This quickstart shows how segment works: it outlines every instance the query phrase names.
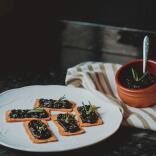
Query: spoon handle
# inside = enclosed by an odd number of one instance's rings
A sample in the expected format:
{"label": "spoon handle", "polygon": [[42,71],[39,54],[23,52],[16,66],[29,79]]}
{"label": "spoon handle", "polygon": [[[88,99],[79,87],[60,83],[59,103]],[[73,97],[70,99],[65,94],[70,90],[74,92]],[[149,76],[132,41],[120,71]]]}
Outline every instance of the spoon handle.
{"label": "spoon handle", "polygon": [[146,66],[148,57],[149,47],[149,37],[147,36],[145,36],[143,42],[143,73],[146,73]]}

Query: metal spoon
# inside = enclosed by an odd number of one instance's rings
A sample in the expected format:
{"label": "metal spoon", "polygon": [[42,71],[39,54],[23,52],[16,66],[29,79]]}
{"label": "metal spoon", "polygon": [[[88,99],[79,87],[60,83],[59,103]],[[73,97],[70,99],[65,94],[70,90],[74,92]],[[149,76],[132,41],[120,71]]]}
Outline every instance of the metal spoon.
{"label": "metal spoon", "polygon": [[146,68],[148,56],[149,48],[149,37],[147,35],[144,37],[143,44],[143,74],[147,73],[146,72]]}

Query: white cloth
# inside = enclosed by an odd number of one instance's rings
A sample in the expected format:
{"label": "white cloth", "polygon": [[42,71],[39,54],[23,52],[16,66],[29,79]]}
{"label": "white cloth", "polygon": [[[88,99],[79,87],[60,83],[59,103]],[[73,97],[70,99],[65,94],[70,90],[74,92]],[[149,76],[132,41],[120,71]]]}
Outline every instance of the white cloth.
{"label": "white cloth", "polygon": [[139,128],[147,129],[156,130],[156,106],[154,106],[146,108],[137,108],[131,107],[123,103],[119,98],[116,90],[115,81],[115,72],[122,66],[118,64],[105,63],[99,62],[85,62],[68,69],[65,82],[67,86],[68,85],[76,87],[82,87],[91,91],[92,92],[96,91],[100,91],[102,96],[104,96],[110,100],[110,103],[114,104],[119,106],[119,108],[123,113],[123,119],[124,117],[122,124],[128,126],[133,126]]}

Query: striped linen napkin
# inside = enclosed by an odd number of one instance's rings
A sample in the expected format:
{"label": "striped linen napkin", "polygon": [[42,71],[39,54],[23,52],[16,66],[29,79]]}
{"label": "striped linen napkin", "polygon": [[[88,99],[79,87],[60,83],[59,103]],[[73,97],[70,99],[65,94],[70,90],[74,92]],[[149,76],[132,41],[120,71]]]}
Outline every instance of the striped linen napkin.
{"label": "striped linen napkin", "polygon": [[82,87],[91,91],[92,92],[98,92],[96,91],[102,92],[98,95],[102,95],[105,98],[110,101],[110,103],[117,105],[122,112],[123,114],[123,120],[122,124],[126,126],[133,126],[139,128],[154,130],[156,130],[156,106],[149,107],[147,108],[137,108],[131,107],[125,104],[119,99],[116,88],[115,83],[115,72],[122,66],[118,64],[107,63],[97,62],[85,62],[68,69],[65,82],[67,86],[80,87]]}

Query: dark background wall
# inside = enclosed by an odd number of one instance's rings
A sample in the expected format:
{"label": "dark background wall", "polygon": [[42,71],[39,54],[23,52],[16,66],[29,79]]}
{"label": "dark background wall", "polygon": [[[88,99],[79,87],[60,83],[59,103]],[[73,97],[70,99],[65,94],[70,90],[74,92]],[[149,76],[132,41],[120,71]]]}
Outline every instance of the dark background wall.
{"label": "dark background wall", "polygon": [[127,27],[142,29],[152,30],[156,30],[156,23],[154,19],[155,19],[156,13],[156,7],[154,1],[140,0],[135,0],[129,1],[131,0],[120,0],[116,1],[114,0],[106,0],[100,1],[96,0],[98,1],[90,1],[86,2],[82,1],[77,2],[73,1],[72,3],[66,3],[66,1],[63,5],[64,16],[63,17],[71,19],[75,19],[80,20],[103,24],[116,26]]}
{"label": "dark background wall", "polygon": [[39,1],[35,1],[7,0],[1,0],[0,5],[0,14],[3,16],[49,16],[54,19],[62,18],[65,19],[81,20],[110,25],[122,26],[136,28],[152,30],[156,30],[156,24],[155,20],[156,12],[156,8],[155,1],[153,0],[147,1],[149,0],[117,0],[119,1],[111,0],[90,0],[82,1],[84,0],[74,1],[71,0],[63,1],[60,0],[46,1],[37,0]]}
{"label": "dark background wall", "polygon": [[128,0],[122,1],[103,0],[102,2],[97,0],[95,1],[83,1],[85,0],[73,1],[54,0],[48,1],[33,1],[11,0],[0,0],[0,40],[1,38],[0,47],[0,69],[7,71],[30,70],[45,70],[56,69],[56,66],[59,66],[59,58],[61,49],[60,48],[61,41],[60,36],[64,28],[64,26],[60,24],[59,20],[62,19],[83,21],[88,22],[109,25],[123,27],[135,28],[139,29],[156,31],[156,26],[155,19],[156,11],[154,3],[144,0],[140,0],[132,1]]}

